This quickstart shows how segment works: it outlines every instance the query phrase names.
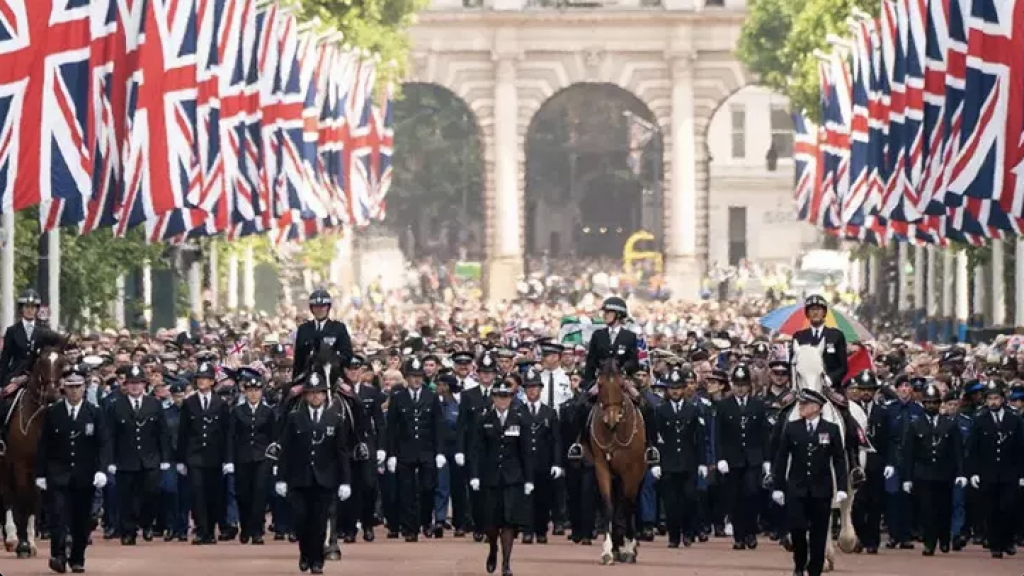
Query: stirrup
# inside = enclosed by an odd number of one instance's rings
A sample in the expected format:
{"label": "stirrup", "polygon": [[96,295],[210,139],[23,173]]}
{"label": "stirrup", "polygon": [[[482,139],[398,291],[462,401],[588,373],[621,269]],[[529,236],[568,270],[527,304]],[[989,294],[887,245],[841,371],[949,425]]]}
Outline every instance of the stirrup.
{"label": "stirrup", "polygon": [[0,439],[0,457],[6,455],[7,447],[5,441],[2,439]]}
{"label": "stirrup", "polygon": [[583,459],[583,452],[581,444],[575,441],[569,448],[567,454],[567,458],[572,461],[577,461]]}
{"label": "stirrup", "polygon": [[648,447],[645,451],[645,463],[649,465],[656,465],[660,463],[660,453],[657,448],[652,446],[653,447]]}
{"label": "stirrup", "polygon": [[361,442],[355,447],[354,453],[353,460],[358,461],[364,461],[369,460],[369,452],[367,444],[365,442]]}

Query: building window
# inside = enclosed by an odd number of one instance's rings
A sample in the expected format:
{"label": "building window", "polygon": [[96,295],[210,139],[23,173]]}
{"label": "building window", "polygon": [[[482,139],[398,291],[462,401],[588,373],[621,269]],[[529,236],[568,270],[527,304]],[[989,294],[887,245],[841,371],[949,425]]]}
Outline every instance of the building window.
{"label": "building window", "polygon": [[778,158],[792,158],[794,139],[794,128],[792,118],[787,108],[779,105],[772,105],[770,117],[772,141],[774,145]]}
{"label": "building window", "polygon": [[728,261],[730,266],[738,266],[741,262],[747,258],[747,208],[743,206],[730,206],[728,209]]}
{"label": "building window", "polygon": [[724,7],[725,3],[724,0],[706,0],[705,7]]}
{"label": "building window", "polygon": [[746,144],[745,129],[746,119],[745,108],[740,105],[733,105],[731,108],[731,154],[733,158],[742,159],[746,156]]}

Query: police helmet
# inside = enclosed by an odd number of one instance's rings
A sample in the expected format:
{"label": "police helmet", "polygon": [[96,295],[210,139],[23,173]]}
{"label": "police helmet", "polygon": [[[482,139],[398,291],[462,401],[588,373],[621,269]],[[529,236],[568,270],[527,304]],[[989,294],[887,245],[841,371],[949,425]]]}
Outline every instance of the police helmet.
{"label": "police helmet", "polygon": [[819,307],[827,312],[828,308],[828,304],[825,298],[818,294],[814,294],[807,297],[804,303],[804,308],[805,312],[809,310],[814,307]]}
{"label": "police helmet", "polygon": [[18,297],[17,302],[19,306],[31,305],[38,306],[42,304],[42,300],[40,294],[34,289],[30,288],[21,292]]}
{"label": "police helmet", "polygon": [[628,308],[626,303],[622,298],[615,296],[606,298],[602,306],[602,311],[607,312],[614,312],[621,318],[628,316]]}
{"label": "police helmet", "polygon": [[323,287],[315,290],[309,295],[309,307],[318,306],[332,306],[332,300],[330,295]]}

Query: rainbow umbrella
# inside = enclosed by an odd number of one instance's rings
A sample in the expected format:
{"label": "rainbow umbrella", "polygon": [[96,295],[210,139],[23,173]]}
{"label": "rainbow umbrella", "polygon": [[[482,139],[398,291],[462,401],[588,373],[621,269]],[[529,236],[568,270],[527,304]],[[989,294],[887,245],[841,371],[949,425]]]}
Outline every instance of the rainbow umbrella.
{"label": "rainbow umbrella", "polygon": [[[810,326],[804,311],[803,303],[783,307],[775,310],[762,317],[759,322],[762,326],[779,333],[790,335]],[[825,319],[825,325],[841,330],[848,341],[853,342],[863,342],[875,339],[871,333],[858,321],[837,310],[830,308]]]}

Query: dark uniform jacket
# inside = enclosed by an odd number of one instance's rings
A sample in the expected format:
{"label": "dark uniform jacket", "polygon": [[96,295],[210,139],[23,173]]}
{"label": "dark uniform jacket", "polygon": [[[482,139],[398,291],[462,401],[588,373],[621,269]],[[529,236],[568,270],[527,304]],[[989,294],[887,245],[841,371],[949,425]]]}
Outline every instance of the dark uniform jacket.
{"label": "dark uniform jacket", "polygon": [[927,414],[910,424],[906,429],[902,446],[902,466],[900,478],[910,481],[947,481],[951,483],[955,478],[963,475],[963,444],[959,429],[955,421],[947,416],[938,415],[934,428]]}
{"label": "dark uniform jacket", "polygon": [[313,424],[309,408],[304,405],[288,414],[280,442],[281,448],[277,479],[287,483],[290,488],[317,487],[334,490],[341,484],[351,484],[351,465],[348,450],[348,424],[344,422],[340,412],[323,406],[319,424]]}
{"label": "dark uniform jacket", "polygon": [[867,428],[864,432],[875,452],[867,454],[865,474],[881,474],[889,461],[888,451],[890,447],[888,426],[889,422],[884,404],[876,400],[870,403],[870,412],[867,406],[861,405],[867,413]]}
{"label": "dark uniform jacket", "polygon": [[105,470],[109,462],[110,454],[104,441],[102,409],[83,400],[78,409],[75,420],[71,421],[68,403],[62,400],[46,409],[36,457],[35,478],[46,478],[48,488],[71,486],[86,486],[92,483],[96,472]]}
{"label": "dark uniform jacket", "polygon": [[490,487],[506,486],[533,482],[535,470],[534,463],[530,457],[529,434],[529,417],[509,407],[503,427],[496,410],[490,409],[478,420],[476,429],[472,434],[471,456],[469,460],[470,478],[479,478],[481,486]]}
{"label": "dark uniform jacket", "polygon": [[387,422],[387,453],[397,458],[398,463],[413,464],[433,463],[436,456],[444,453],[446,428],[439,399],[435,393],[426,388],[420,388],[418,402],[413,403],[411,390],[404,388],[393,393],[389,406]]}
{"label": "dark uniform jacket", "polygon": [[[847,343],[844,335],[841,330],[826,326],[822,328],[821,338],[824,342],[822,353],[824,366],[832,386],[841,387],[844,383],[848,369],[847,358]],[[822,342],[814,339],[812,329],[808,328],[796,332],[793,337],[793,345],[818,345]]]}
{"label": "dark uniform jacket", "polygon": [[520,413],[525,413],[529,419],[529,454],[535,469],[542,471],[548,471],[553,466],[562,467],[562,455],[566,448],[562,444],[558,414],[554,408],[538,402],[536,417],[532,413],[532,405],[528,402],[521,408]]}
{"label": "dark uniform jacket", "polygon": [[292,374],[294,380],[306,371],[306,363],[311,352],[315,351],[321,341],[326,343],[337,353],[340,358],[342,366],[346,366],[353,355],[351,340],[346,325],[341,322],[331,319],[326,319],[318,332],[316,320],[311,320],[300,325],[296,333],[295,342],[294,361]]}
{"label": "dark uniform jacket", "polygon": [[677,413],[671,400],[666,399],[655,411],[657,438],[649,440],[652,445],[656,442],[661,454],[661,467],[664,473],[695,473],[699,465],[708,465],[707,435],[706,422],[694,404],[681,400],[678,413]]}
{"label": "dark uniform jacket", "polygon": [[246,464],[264,461],[267,447],[273,442],[276,429],[276,415],[273,409],[261,402],[254,412],[247,400],[245,403],[238,405],[231,409],[228,426],[229,445],[233,450],[227,454],[227,462],[238,464]]}
{"label": "dark uniform jacket", "polygon": [[834,494],[833,489],[833,472],[836,486],[844,490],[848,481],[848,472],[845,452],[839,427],[820,418],[812,436],[808,434],[807,421],[802,419],[787,423],[784,427],[773,466],[774,482],[775,489],[785,492],[787,496],[797,497],[832,498]]}
{"label": "dark uniform jacket", "polygon": [[[7,328],[4,334],[4,340],[2,350],[0,350],[0,386],[6,385],[10,378],[27,368],[26,364],[33,344],[27,337],[23,322],[19,321]],[[33,341],[41,330],[41,324],[37,321],[33,330]]]}
{"label": "dark uniform jacket", "polygon": [[157,469],[161,463],[169,463],[173,460],[170,448],[170,437],[162,404],[151,396],[142,396],[142,405],[136,416],[127,394],[119,394],[110,404],[104,418],[107,436],[106,441],[113,451],[111,464],[116,465],[118,472],[134,472]]}
{"label": "dark uniform jacket", "polygon": [[1024,478],[1024,437],[1022,437],[1022,423],[1019,415],[1004,407],[1001,424],[997,425],[991,412],[983,410],[975,418],[968,451],[970,475],[979,475],[982,483],[1018,483],[1020,478]]}
{"label": "dark uniform jacket", "polygon": [[371,453],[371,459],[376,457],[372,454],[379,449],[384,449],[384,443],[386,431],[386,424],[383,414],[382,407],[386,399],[384,394],[378,388],[369,384],[361,383],[356,386],[355,392],[362,404],[366,416],[369,435],[367,442],[368,448]]}
{"label": "dark uniform jacket", "polygon": [[481,385],[464,391],[460,394],[459,409],[456,425],[455,453],[462,453],[468,457],[471,437],[476,428],[476,422],[493,404],[489,391],[490,386],[485,393],[484,387]]}
{"label": "dark uniform jacket", "polygon": [[624,326],[620,326],[614,343],[610,341],[610,333],[607,327],[596,330],[593,334],[589,343],[582,385],[588,388],[596,381],[597,375],[603,361],[609,358],[616,358],[619,368],[631,376],[640,369],[638,343],[637,335],[631,330]]}
{"label": "dark uniform jacket", "polygon": [[209,407],[205,412],[202,408],[199,393],[190,396],[183,401],[179,427],[178,452],[178,462],[183,463],[190,467],[217,467],[229,461],[226,456],[232,452],[229,442],[228,425],[231,407],[217,394],[210,394]]}
{"label": "dark uniform jacket", "polygon": [[716,404],[716,452],[718,459],[727,461],[731,468],[750,466],[759,466],[770,458],[769,451],[771,433],[766,406],[762,400],[748,395],[745,408],[740,408],[737,397],[731,397]]}

